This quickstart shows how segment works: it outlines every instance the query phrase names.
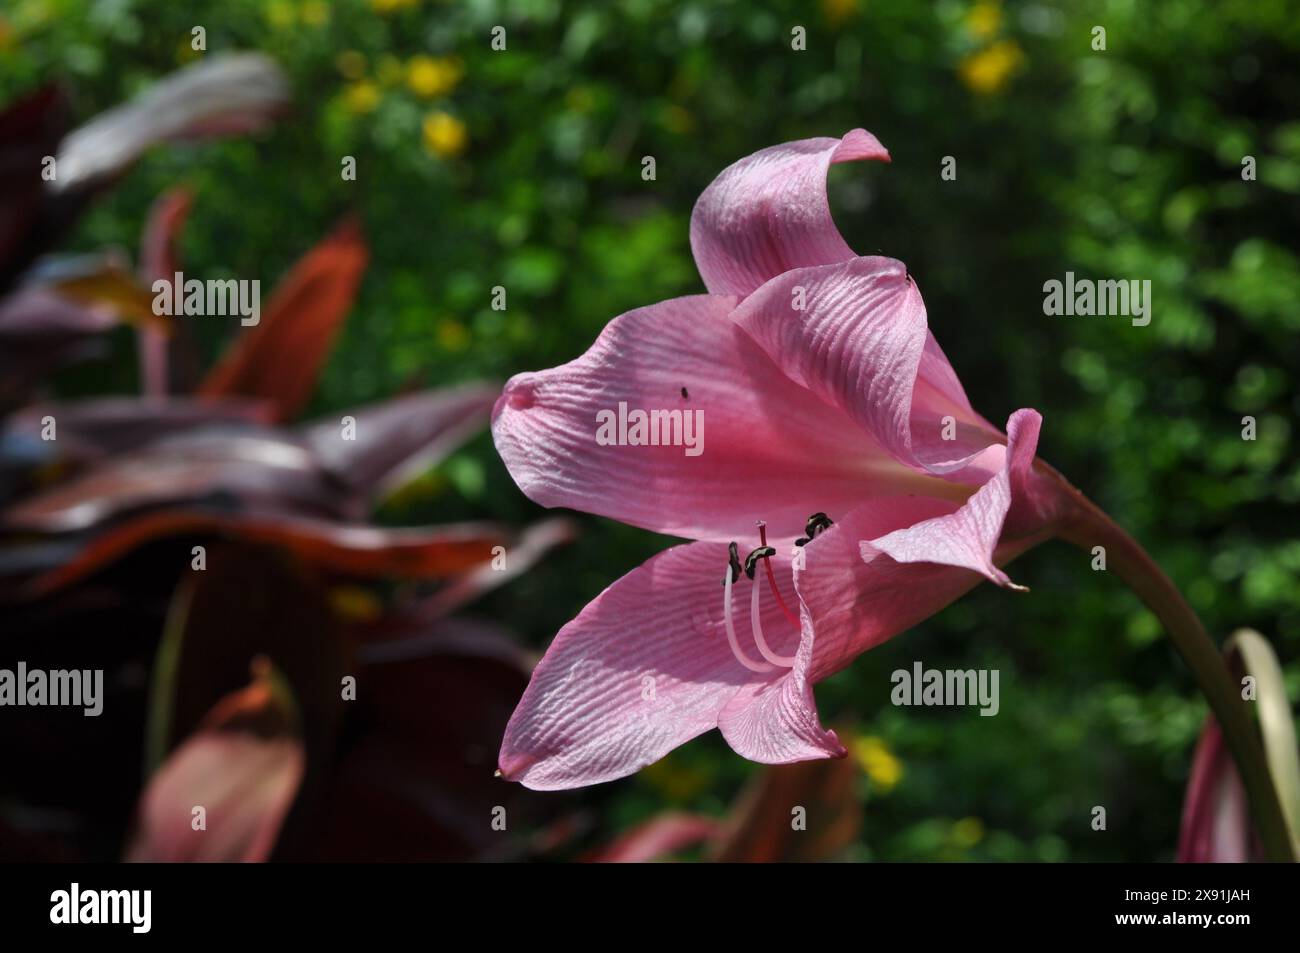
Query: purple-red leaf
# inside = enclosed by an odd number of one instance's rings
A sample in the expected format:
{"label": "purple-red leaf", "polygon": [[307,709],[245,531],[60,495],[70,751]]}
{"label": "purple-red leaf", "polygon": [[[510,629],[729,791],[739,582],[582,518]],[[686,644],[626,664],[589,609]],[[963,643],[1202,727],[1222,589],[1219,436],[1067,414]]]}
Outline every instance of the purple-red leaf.
{"label": "purple-red leaf", "polygon": [[160,80],[131,102],[105,112],[68,135],[62,143],[57,158],[57,177],[52,184],[57,191],[77,190],[109,180],[124,171],[151,146],[165,141],[247,133],[263,128],[289,105],[289,87],[278,65],[259,53],[215,54]]}
{"label": "purple-red leaf", "polygon": [[301,434],[328,471],[351,491],[361,509],[379,500],[424,469],[434,466],[460,445],[486,426],[491,409],[501,390],[497,385],[476,383],[453,388],[416,393],[346,412],[355,419],[353,439],[344,439],[337,421],[314,423],[303,428]]}
{"label": "purple-red leaf", "polygon": [[340,326],[352,305],[369,255],[357,221],[348,219],[297,263],[276,288],[257,325],[238,338],[197,390],[202,396],[246,396],[267,400],[276,406],[278,420],[291,419],[307,404]]}
{"label": "purple-red leaf", "polygon": [[137,831],[127,851],[127,861],[262,862],[269,857],[304,776],[307,759],[297,730],[298,712],[287,684],[264,658],[254,664],[254,681],[247,687],[223,698],[208,714],[194,735],[181,744],[152,776],[141,800]]}
{"label": "purple-red leaf", "polygon": [[486,524],[452,524],[434,527],[386,528],[267,513],[220,513],[194,508],[156,510],[135,517],[97,535],[63,565],[23,585],[22,596],[33,598],[48,595],[108,566],[146,544],[169,537],[206,535],[278,547],[326,573],[357,578],[448,579],[471,569],[491,558],[492,547],[506,544],[508,537],[502,529]]}
{"label": "purple-red leaf", "polygon": [[586,857],[587,862],[606,863],[641,863],[668,859],[675,853],[716,838],[722,829],[722,823],[715,818],[676,812],[669,812],[652,817],[643,823],[622,834],[610,844]]}

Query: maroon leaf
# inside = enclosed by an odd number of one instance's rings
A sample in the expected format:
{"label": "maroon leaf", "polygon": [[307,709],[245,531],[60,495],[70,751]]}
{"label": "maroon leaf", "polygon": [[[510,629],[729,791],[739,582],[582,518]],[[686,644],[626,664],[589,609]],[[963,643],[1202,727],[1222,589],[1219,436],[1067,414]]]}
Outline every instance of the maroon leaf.
{"label": "maroon leaf", "polygon": [[495,557],[455,580],[422,602],[416,611],[420,618],[431,620],[445,616],[525,572],[554,547],[571,541],[578,535],[575,522],[563,517],[556,517],[542,521],[527,528],[504,554],[505,563],[503,568],[497,568]]}
{"label": "maroon leaf", "polygon": [[[820,861],[836,856],[856,838],[860,825],[860,806],[854,794],[858,768],[851,757],[768,766],[757,775],[732,809],[726,833],[717,842],[712,853],[714,860],[726,862]],[[792,826],[792,812],[797,806],[806,810],[806,830],[795,831]]]}
{"label": "maroon leaf", "polygon": [[85,355],[94,338],[118,323],[118,316],[108,307],[87,307],[46,288],[34,287],[19,291],[0,301],[0,414],[26,400],[47,374],[62,364]]}
{"label": "maroon leaf", "polygon": [[[226,697],[211,710],[196,733],[178,747],[152,777],[141,799],[138,825],[125,859],[132,861],[189,861],[260,862],[269,858],[305,773],[305,753],[295,725],[298,717],[290,689],[282,677],[273,674],[271,662],[259,658],[251,685]],[[202,825],[196,819],[196,811],[201,809]]]}
{"label": "maroon leaf", "polygon": [[42,443],[62,460],[80,463],[101,459],[109,454],[119,454],[197,427],[221,424],[227,425],[267,423],[270,414],[264,405],[248,400],[202,401],[190,398],[145,399],[124,397],[105,397],[78,401],[30,405],[10,417],[5,426],[6,437],[38,441],[45,416],[53,417],[57,426],[57,440]]}
{"label": "maroon leaf", "polygon": [[485,524],[456,524],[433,527],[393,529],[266,513],[218,513],[194,507],[146,512],[98,534],[64,564],[20,586],[21,598],[36,598],[50,594],[111,565],[147,543],[176,536],[212,536],[273,546],[290,552],[307,564],[337,576],[359,578],[446,579],[465,572],[489,558],[493,547],[507,543],[507,536],[501,529]]}
{"label": "maroon leaf", "polygon": [[355,420],[354,439],[342,439],[341,424],[332,421],[313,423],[300,431],[326,468],[353,493],[359,509],[363,511],[422,470],[435,465],[486,425],[492,407],[501,390],[497,385],[476,383],[454,388],[427,391],[401,397],[345,412]]}
{"label": "maroon leaf", "polygon": [[310,859],[349,860],[378,856],[391,860],[467,860],[503,855],[511,838],[491,826],[494,807],[506,806],[513,830],[521,809],[533,802],[527,792],[494,778],[495,756],[507,720],[529,676],[518,647],[495,626],[446,619],[435,626],[411,632],[404,647],[419,646],[421,651],[377,661],[369,651],[357,684],[358,736],[345,754],[331,786]]}
{"label": "maroon leaf", "polygon": [[297,263],[276,288],[258,324],[240,336],[197,390],[203,396],[247,396],[266,400],[276,406],[279,421],[294,417],[309,400],[336,334],[352,305],[369,256],[356,220],[348,219]]}
{"label": "maroon leaf", "polygon": [[64,483],[24,499],[6,511],[0,521],[6,529],[39,532],[66,532],[86,529],[133,510],[176,503],[221,501],[246,508],[265,507],[311,513],[336,513],[337,493],[305,447],[273,431],[248,429],[233,432],[211,431],[178,435],[119,456]]}
{"label": "maroon leaf", "polygon": [[69,134],[58,149],[56,191],[77,190],[95,186],[122,173],[150,147],[164,141],[246,133],[263,128],[289,105],[289,87],[280,69],[269,58],[256,53],[216,54],[161,79],[132,102],[113,108]]}
{"label": "maroon leaf", "polygon": [[71,203],[63,210],[46,192],[42,176],[44,156],[54,155],[66,128],[67,110],[65,97],[54,87],[46,86],[0,111],[0,294],[4,293],[29,262],[51,245],[72,215]]}
{"label": "maroon leaf", "polygon": [[[151,208],[142,241],[139,270],[142,283],[149,287],[159,278],[171,281],[176,273],[181,270],[178,252],[179,235],[192,205],[193,195],[189,189],[177,188],[161,194]],[[177,363],[173,351],[188,350],[187,325],[181,321],[177,326],[170,340],[157,327],[142,325],[137,330],[138,351],[140,360],[142,389],[145,394],[158,395],[167,393],[171,389],[169,378],[173,365]]]}
{"label": "maroon leaf", "polygon": [[676,812],[670,812],[655,816],[619,836],[614,842],[586,856],[585,861],[599,863],[641,863],[667,859],[674,853],[716,838],[722,829],[722,823],[715,818]]}

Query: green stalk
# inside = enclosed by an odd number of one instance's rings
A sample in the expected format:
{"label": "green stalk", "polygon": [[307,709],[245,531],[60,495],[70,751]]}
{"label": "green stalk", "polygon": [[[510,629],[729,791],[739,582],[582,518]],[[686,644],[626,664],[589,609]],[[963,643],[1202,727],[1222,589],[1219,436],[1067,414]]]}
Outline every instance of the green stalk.
{"label": "green stalk", "polygon": [[1159,619],[1208,700],[1236,762],[1249,798],[1252,815],[1267,857],[1278,862],[1295,860],[1284,816],[1256,727],[1220,652],[1193,611],[1173,583],[1143,548],[1106,514],[1056,472],[1039,461],[1036,469],[1060,482],[1067,498],[1074,504],[1057,535],[1087,552],[1099,545],[1105,548],[1107,568],[1114,571],[1142,600]]}

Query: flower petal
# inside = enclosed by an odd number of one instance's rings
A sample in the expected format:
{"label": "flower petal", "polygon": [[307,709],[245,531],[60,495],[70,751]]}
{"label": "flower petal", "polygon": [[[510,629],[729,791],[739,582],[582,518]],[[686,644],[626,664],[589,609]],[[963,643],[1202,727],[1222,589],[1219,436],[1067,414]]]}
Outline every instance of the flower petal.
{"label": "flower petal", "polygon": [[794,669],[774,681],[746,685],[736,694],[719,716],[719,727],[726,741],[737,753],[750,760],[767,764],[781,764],[830,757],[844,757],[847,752],[835,732],[821,727],[810,683],[806,676],[813,643],[810,638],[802,642]]}
{"label": "flower petal", "polygon": [[[560,631],[538,666],[508,726],[499,759],[502,775],[537,790],[562,789],[603,782],[629,775],[718,724],[719,713],[741,686],[771,677],[748,672],[732,655],[724,629],[722,579],[728,562],[725,544],[699,542],[677,546],[659,554],[611,585]],[[790,628],[771,597],[762,601],[763,625],[770,638]],[[733,591],[737,631],[748,630],[748,605]],[[743,576],[737,585],[744,593],[750,584]],[[789,579],[788,561],[780,576]]]}
{"label": "flower petal", "polygon": [[920,515],[952,508],[952,504],[938,500],[895,501],[906,514],[899,520],[882,501],[875,501],[850,514],[807,545],[806,568],[796,573],[796,584],[806,617],[804,640],[812,655],[805,671],[793,673],[816,683],[846,667],[858,655],[923,621],[978,584],[981,577],[971,570],[925,563],[899,563],[885,556],[866,563],[860,553],[860,541],[880,536],[891,526],[906,525]]}
{"label": "flower petal", "polygon": [[946,569],[946,578],[933,567],[900,566],[885,558],[870,566],[858,554],[858,539],[883,535],[956,508],[952,502],[925,497],[878,498],[853,511],[804,547],[806,568],[794,572],[801,608],[801,638],[793,669],[779,679],[743,687],[722,712],[718,723],[726,740],[741,756],[768,764],[844,756],[845,750],[835,733],[821,727],[811,685],[846,666],[855,656],[932,614],[979,581],[977,576],[963,570]]}
{"label": "flower petal", "polygon": [[[998,430],[973,411],[952,368],[928,330],[924,301],[902,262],[887,258],[866,256],[837,264],[792,270],[768,282],[738,305],[732,317],[788,376],[852,417],[900,462],[931,473],[958,476],[988,447],[1003,440]],[[989,474],[981,470],[972,482],[982,482]]]}
{"label": "flower petal", "polygon": [[1207,719],[1196,747],[1182,815],[1177,860],[1184,863],[1240,863],[1260,859],[1251,822],[1247,794],[1217,722],[1212,714]]}
{"label": "flower petal", "polygon": [[859,159],[889,160],[889,154],[872,134],[856,128],[840,139],[822,137],[795,141],[763,149],[727,167],[702,193],[691,214],[690,237],[694,257],[707,289],[714,294],[747,295],[769,279],[793,268],[838,262],[855,257],[833,222],[826,192],[826,177],[831,164]]}
{"label": "flower petal", "polygon": [[[672,299],[613,319],[585,355],[561,367],[511,378],[493,413],[493,432],[498,451],[521,489],[538,504],[576,508],[667,534],[725,541],[752,536],[756,519],[766,519],[774,536],[797,536],[814,510],[845,512],[857,504],[865,486],[893,486],[897,492],[921,491],[916,474],[899,465],[847,416],[786,377],[738,326],[727,320],[735,299],[700,296]],[[617,415],[621,404],[631,411],[683,411],[685,420],[702,421],[698,456],[688,455],[690,446],[605,446],[597,442],[599,414]]]}
{"label": "flower petal", "polygon": [[1013,499],[1013,486],[1024,486],[1035,453],[1041,418],[1035,410],[1022,409],[1015,412],[1008,422],[1008,444],[1006,448],[997,447],[1004,459],[1002,467],[960,507],[951,513],[927,519],[873,540],[863,540],[860,544],[862,556],[868,563],[883,554],[900,563],[931,563],[973,570],[999,585],[1011,586],[1010,579],[993,561]]}

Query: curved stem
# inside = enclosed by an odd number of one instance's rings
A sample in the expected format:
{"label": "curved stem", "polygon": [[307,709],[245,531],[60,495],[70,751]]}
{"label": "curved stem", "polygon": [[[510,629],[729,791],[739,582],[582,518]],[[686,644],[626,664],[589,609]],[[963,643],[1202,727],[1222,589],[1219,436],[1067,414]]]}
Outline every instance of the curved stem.
{"label": "curved stem", "polygon": [[1179,653],[1192,672],[1211,707],[1232,752],[1249,797],[1252,815],[1264,848],[1270,860],[1290,861],[1295,859],[1280,803],[1268,769],[1259,735],[1220,652],[1189,605],[1173,583],[1143,548],[1105,513],[1051,468],[1041,464],[1038,469],[1058,481],[1073,505],[1057,536],[1088,552],[1098,545],[1105,547],[1107,564],[1141,599],[1160,620]]}

